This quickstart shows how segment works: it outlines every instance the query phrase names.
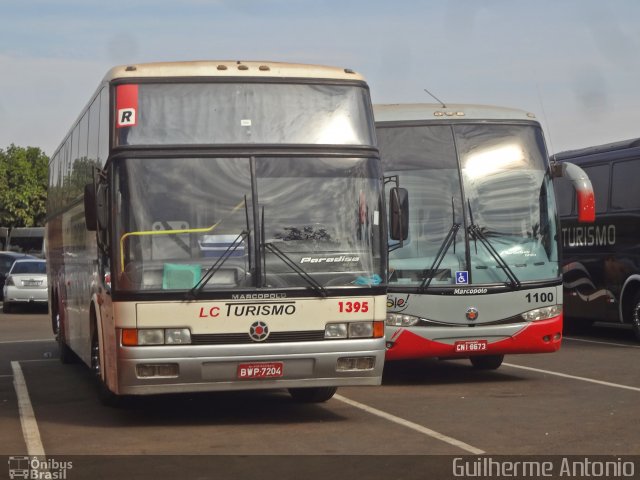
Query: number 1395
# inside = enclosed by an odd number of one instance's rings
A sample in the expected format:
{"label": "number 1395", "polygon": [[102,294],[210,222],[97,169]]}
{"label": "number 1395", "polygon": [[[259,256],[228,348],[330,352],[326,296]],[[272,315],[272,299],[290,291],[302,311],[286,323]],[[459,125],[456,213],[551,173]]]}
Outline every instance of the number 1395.
{"label": "number 1395", "polygon": [[345,301],[347,302],[340,301],[338,304],[338,309],[340,313],[356,313],[360,312],[364,313],[368,312],[369,308],[368,301],[362,301],[364,302],[356,301]]}

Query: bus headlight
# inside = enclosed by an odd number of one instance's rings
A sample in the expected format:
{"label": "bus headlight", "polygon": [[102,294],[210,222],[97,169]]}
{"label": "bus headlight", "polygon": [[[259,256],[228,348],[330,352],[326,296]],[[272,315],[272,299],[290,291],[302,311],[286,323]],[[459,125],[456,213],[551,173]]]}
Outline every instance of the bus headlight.
{"label": "bus headlight", "polygon": [[160,345],[164,344],[164,331],[161,329],[138,329],[138,345]]}
{"label": "bus headlight", "polygon": [[349,324],[349,338],[369,338],[373,337],[373,322],[354,322]]}
{"label": "bus headlight", "polygon": [[128,346],[178,345],[191,344],[191,337],[189,328],[169,328],[165,329],[122,329],[122,346]]}
{"label": "bus headlight", "polygon": [[324,338],[328,339],[365,338],[382,338],[384,335],[384,322],[380,321],[366,321],[364,322],[352,322],[330,323],[326,324]]}
{"label": "bus headlight", "polygon": [[182,328],[180,329],[165,329],[165,337],[164,335],[165,344],[191,344],[191,340],[190,331],[188,328]]}
{"label": "bus headlight", "polygon": [[543,320],[555,317],[562,313],[562,305],[554,305],[552,306],[544,307],[528,311],[522,314],[523,319],[528,322],[535,321]]}
{"label": "bus headlight", "polygon": [[347,338],[348,334],[348,328],[346,323],[331,323],[326,325],[324,339],[336,339]]}
{"label": "bus headlight", "polygon": [[413,326],[417,324],[420,320],[420,318],[412,315],[399,314],[395,313],[387,313],[386,326],[400,326],[404,327]]}

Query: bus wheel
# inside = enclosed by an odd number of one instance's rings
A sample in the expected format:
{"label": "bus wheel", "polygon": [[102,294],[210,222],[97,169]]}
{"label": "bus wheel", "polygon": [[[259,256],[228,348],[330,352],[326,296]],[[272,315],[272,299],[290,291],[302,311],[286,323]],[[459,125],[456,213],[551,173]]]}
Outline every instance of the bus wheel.
{"label": "bus wheel", "polygon": [[640,341],[640,293],[637,293],[634,298],[633,302],[633,306],[631,314],[631,325],[634,333],[638,341]]}
{"label": "bus wheel", "polygon": [[107,386],[102,377],[102,367],[101,363],[99,342],[97,330],[94,327],[94,332],[92,336],[91,351],[91,369],[97,383],[98,391],[98,396],[101,403],[106,406],[118,408],[124,406],[124,398],[113,393]]}
{"label": "bus wheel", "polygon": [[289,389],[289,393],[296,402],[305,403],[319,403],[324,402],[333,397],[337,390],[337,387],[315,387],[313,388],[293,388]]}
{"label": "bus wheel", "polygon": [[68,345],[66,344],[64,336],[64,326],[62,322],[60,322],[60,317],[59,313],[55,313],[57,334],[56,338],[59,352],[59,356],[61,363],[66,364],[70,364],[76,362],[76,357],[74,353]]}
{"label": "bus wheel", "polygon": [[484,370],[494,370],[500,367],[504,359],[504,355],[484,355],[482,356],[474,356],[470,357],[470,361],[473,366],[477,369]]}

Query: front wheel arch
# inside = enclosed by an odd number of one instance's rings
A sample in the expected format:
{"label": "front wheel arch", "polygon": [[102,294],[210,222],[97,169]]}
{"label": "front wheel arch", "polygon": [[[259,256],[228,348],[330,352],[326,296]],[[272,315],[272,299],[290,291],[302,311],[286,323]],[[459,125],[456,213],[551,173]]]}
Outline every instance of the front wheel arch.
{"label": "front wheel arch", "polygon": [[640,341],[640,291],[638,291],[633,298],[631,305],[630,311],[629,322],[631,326],[635,336],[638,341]]}
{"label": "front wheel arch", "polygon": [[631,324],[631,315],[634,304],[633,303],[634,299],[640,291],[640,275],[633,275],[625,281],[620,294],[619,313],[619,321],[622,323]]}

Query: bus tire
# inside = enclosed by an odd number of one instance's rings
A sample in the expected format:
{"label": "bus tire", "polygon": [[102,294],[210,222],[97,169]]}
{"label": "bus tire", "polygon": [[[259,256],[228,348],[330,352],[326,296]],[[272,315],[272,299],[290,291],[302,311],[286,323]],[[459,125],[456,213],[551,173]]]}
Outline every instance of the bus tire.
{"label": "bus tire", "polygon": [[99,400],[102,405],[115,408],[121,408],[125,406],[126,400],[124,396],[121,396],[114,393],[109,389],[102,377],[102,369],[100,357],[100,351],[98,333],[94,323],[91,346],[91,370],[97,383],[98,395]]}
{"label": "bus tire", "polygon": [[314,387],[310,388],[290,388],[289,392],[294,401],[301,403],[321,403],[326,401],[333,397],[337,390],[337,387]]}
{"label": "bus tire", "polygon": [[632,328],[637,340],[640,341],[640,291],[634,295],[633,301],[630,319]]}
{"label": "bus tire", "polygon": [[64,364],[71,364],[76,362],[76,358],[75,354],[71,349],[66,343],[65,338],[64,328],[64,324],[61,320],[59,311],[55,311],[52,315],[55,319],[56,328],[56,339],[58,347],[60,361]]}
{"label": "bus tire", "polygon": [[58,347],[60,361],[64,364],[71,364],[76,362],[77,358],[75,354],[67,344],[65,340],[65,324],[61,314],[62,310],[62,306],[57,295],[52,295],[51,310],[51,316],[52,326]]}
{"label": "bus tire", "polygon": [[7,302],[3,302],[3,304],[2,309],[3,313],[8,314],[6,313],[11,313],[11,305]]}
{"label": "bus tire", "polygon": [[481,370],[494,370],[500,367],[504,359],[504,355],[483,355],[479,356],[474,356],[470,357],[470,361],[474,368]]}

